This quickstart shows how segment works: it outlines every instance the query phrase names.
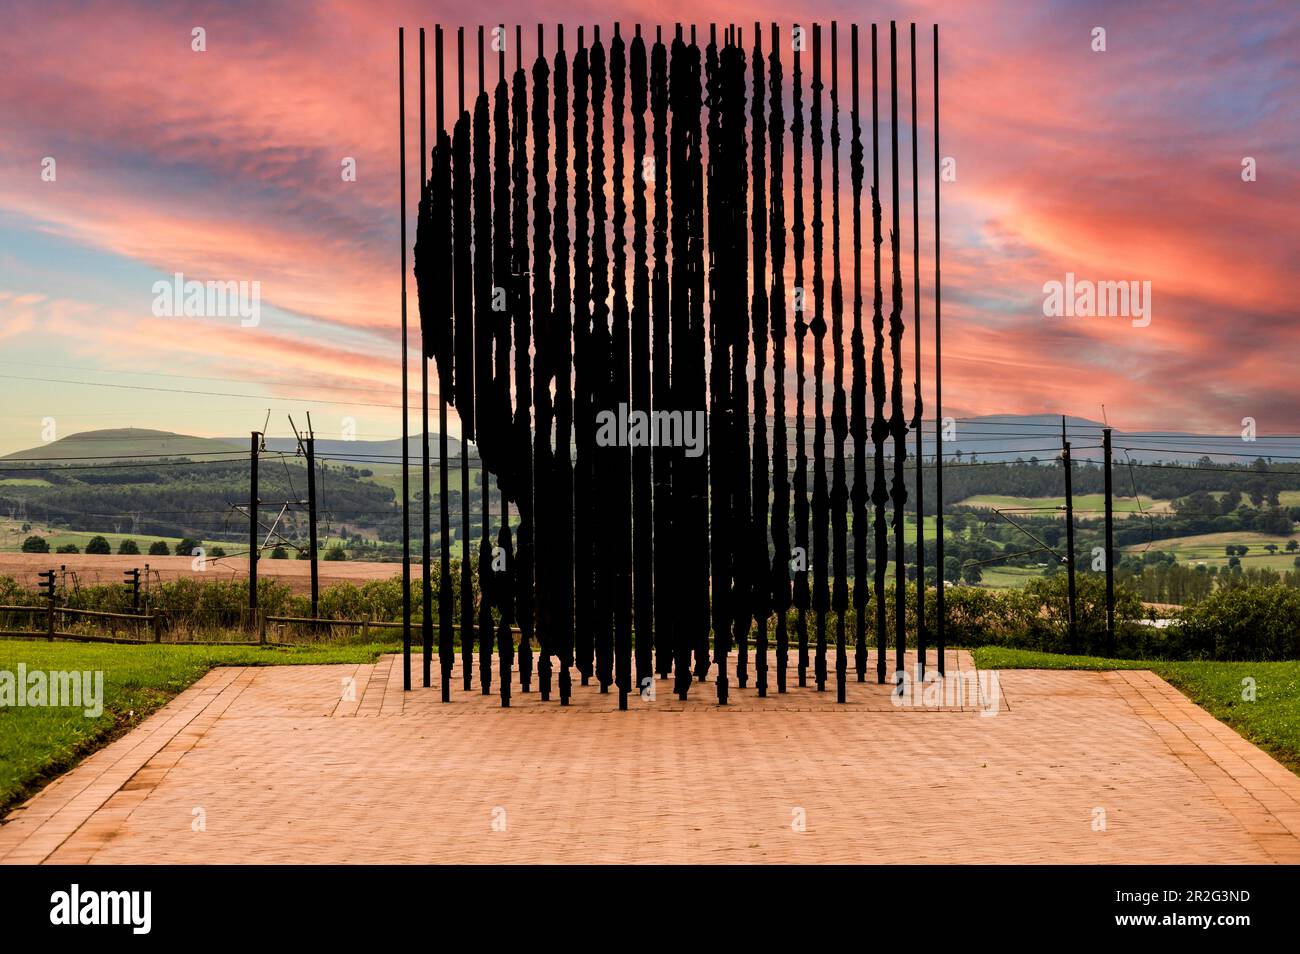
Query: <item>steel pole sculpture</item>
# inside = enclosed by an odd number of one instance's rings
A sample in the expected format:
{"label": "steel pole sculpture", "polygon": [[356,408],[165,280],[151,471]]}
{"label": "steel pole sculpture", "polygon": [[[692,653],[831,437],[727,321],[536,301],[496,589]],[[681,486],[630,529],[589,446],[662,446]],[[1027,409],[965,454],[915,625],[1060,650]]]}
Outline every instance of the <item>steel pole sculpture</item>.
{"label": "steel pole sculpture", "polygon": [[873,346],[871,372],[871,386],[873,402],[873,418],[871,432],[873,447],[873,479],[872,500],[874,507],[875,552],[874,569],[874,593],[876,605],[877,682],[883,684],[886,678],[887,638],[885,586],[888,559],[885,505],[888,499],[884,461],[884,443],[890,427],[884,416],[886,385],[883,358],[884,334],[882,274],[882,210],[880,200],[879,169],[877,27],[872,24],[872,194],[874,273],[873,319]]}
{"label": "steel pole sculpture", "polygon": [[[513,494],[519,515],[515,554],[511,565],[514,614],[520,630],[518,653],[520,688],[525,693],[530,691],[533,667],[532,641],[534,633],[534,481],[531,426],[531,411],[533,407],[531,355],[533,340],[534,313],[531,301],[529,252],[528,151],[529,116],[527,94],[527,78],[523,63],[522,27],[517,27],[515,37],[516,68],[513,76],[511,93],[512,119],[511,161],[512,167],[512,283],[517,296],[512,302],[515,406],[511,422],[513,455],[511,463]],[[539,239],[548,239],[547,229],[539,224],[537,231]],[[513,638],[507,630],[506,638],[513,645]],[[534,95],[544,98],[544,88]]]}
{"label": "steel pole sculpture", "polygon": [[403,587],[402,596],[403,618],[403,690],[411,690],[411,637],[409,480],[408,362],[407,305],[407,241],[405,113],[404,29],[399,27],[399,127],[401,242],[401,283],[402,437],[402,467]]}
{"label": "steel pole sculpture", "polygon": [[[857,68],[857,31],[853,30],[850,164],[854,294],[851,363],[846,373],[840,189],[841,105],[837,24],[830,29],[830,115],[824,113],[820,26],[812,28],[812,320],[806,322],[802,30],[792,34],[793,302],[786,304],[785,127],[780,31],[773,25],[766,60],[760,23],[748,50],[740,28],[711,29],[705,51],[679,26],[670,45],[615,33],[566,54],[561,30],[551,61],[539,29],[530,101],[521,27],[515,27],[515,67],[507,78],[504,41],[496,46],[498,80],[489,91],[480,29],[479,95],[470,113],[465,104],[463,31],[458,34],[459,114],[448,137],[442,110],[441,28],[436,30],[437,131],[428,156],[422,57],[421,186],[415,257],[427,415],[428,359],[439,365],[441,447],[449,403],[462,419],[462,545],[470,538],[469,442],[476,442],[481,463],[478,628],[480,690],[491,693],[493,644],[497,644],[501,702],[509,706],[514,677],[513,621],[519,618],[519,687],[530,689],[534,636],[541,698],[548,700],[556,661],[562,705],[570,701],[569,669],[619,690],[620,709],[654,676],[673,673],[680,698],[718,662],[718,700],[727,703],[732,684],[747,688],[749,630],[757,625],[755,671],[759,696],[768,693],[768,617],[776,611],[777,692],[786,690],[789,608],[796,607],[801,685],[808,680],[807,610],[817,612],[816,680],[825,691],[828,625],[835,610],[837,701],[846,700],[850,608],[860,679],[866,666],[868,496],[875,508],[878,680],[885,676],[886,501],[893,501],[896,671],[901,671],[906,638],[905,503],[906,418],[902,406],[902,291],[898,192],[897,27],[891,26],[892,302],[889,324],[892,388],[885,377],[876,39],[873,29],[873,225],[875,289],[870,380],[867,375],[861,252],[864,164]],[[454,626],[446,452],[440,455],[442,566],[439,627],[444,699],[449,699]],[[786,381],[787,309],[795,316],[794,548],[791,535]],[[474,612],[472,553],[461,566],[461,625],[465,687],[472,683]],[[919,303],[919,186],[913,142],[913,292]],[[426,527],[424,650],[431,659],[431,537]],[[830,243],[825,242],[825,134],[830,137]],[[815,400],[812,488],[807,451],[808,398]],[[815,345],[812,396],[805,391],[808,331]],[[893,485],[884,483],[885,440],[894,450]],[[492,535],[492,480],[500,493],[501,522]],[[867,449],[867,386],[876,412]],[[920,428],[919,358],[912,426]],[[875,485],[868,487],[867,453],[874,457]],[[827,382],[826,333],[834,359]],[[399,73],[404,66],[404,33],[399,35]]]}
{"label": "steel pole sculpture", "polygon": [[793,102],[794,115],[792,125],[793,153],[793,184],[796,371],[796,464],[794,481],[795,499],[795,536],[798,558],[793,570],[793,602],[797,609],[796,626],[798,642],[798,686],[806,687],[809,656],[807,616],[810,605],[808,574],[810,541],[809,535],[808,465],[806,443],[806,386],[805,361],[808,324],[805,318],[807,302],[804,265],[805,249],[805,227],[803,173],[803,122],[801,54],[806,32],[800,27],[799,40],[794,51]]}
{"label": "steel pole sculpture", "polygon": [[791,603],[790,570],[791,551],[789,516],[790,506],[785,389],[786,355],[785,222],[783,176],[785,123],[784,119],[779,27],[772,23],[768,71],[769,82],[768,135],[771,150],[770,175],[770,226],[772,253],[772,273],[769,297],[772,342],[774,387],[772,457],[773,502],[771,525],[773,552],[771,567],[771,604],[775,613],[776,679],[778,694],[787,692],[788,645],[787,618]]}
{"label": "steel pole sculpture", "polygon": [[[431,684],[432,629],[431,530],[430,496],[428,361],[428,345],[424,339],[424,323],[421,319],[421,410],[422,418],[421,465],[422,566],[421,583],[421,619],[422,685],[427,689]],[[427,189],[427,135],[425,29],[420,27],[419,65],[420,181],[422,190]],[[418,274],[418,261],[415,266]]]}
{"label": "steel pole sculpture", "polygon": [[556,159],[554,221],[555,273],[555,293],[549,334],[555,403],[556,432],[552,479],[554,508],[554,591],[546,598],[554,610],[554,623],[560,669],[559,682],[560,704],[567,707],[571,696],[571,670],[574,665],[574,511],[572,445],[573,399],[571,370],[573,366],[573,298],[570,276],[568,121],[568,61],[565,53],[563,30],[561,26],[557,31],[557,49],[554,61],[554,92],[556,131]]}
{"label": "steel pole sculpture", "polygon": [[854,274],[853,328],[851,343],[852,379],[852,405],[849,431],[854,441],[854,472],[852,496],[854,559],[855,665],[858,682],[864,682],[867,662],[866,616],[869,592],[867,581],[868,564],[867,549],[868,520],[866,507],[869,493],[866,468],[867,453],[866,412],[866,365],[863,326],[861,205],[864,164],[859,105],[858,27],[854,24],[851,32],[852,108],[852,139],[850,157],[853,199],[852,215]]}
{"label": "steel pole sculpture", "polygon": [[478,67],[479,93],[475,103],[473,128],[474,249],[474,361],[477,392],[477,440],[480,462],[480,500],[481,518],[478,572],[479,594],[478,618],[480,691],[484,696],[491,693],[493,640],[490,517],[490,487],[487,461],[492,458],[493,419],[497,410],[494,405],[492,351],[494,336],[492,305],[495,296],[492,271],[492,211],[490,149],[490,107],[485,85],[484,34],[481,25],[478,30]]}
{"label": "steel pole sculpture", "polygon": [[[561,590],[557,580],[558,565],[549,559],[538,561],[535,554],[559,547],[562,530],[556,513],[546,505],[556,499],[555,457],[551,446],[554,405],[551,391],[556,375],[557,324],[554,318],[551,279],[551,235],[548,95],[550,70],[545,56],[543,26],[537,25],[537,57],[532,68],[534,95],[532,105],[534,254],[532,271],[533,409],[535,421],[532,452],[533,485],[527,499],[532,527],[527,549],[527,562],[519,586],[520,614],[530,627],[536,622],[539,645],[538,676],[540,699],[549,702],[552,686],[552,656],[556,654],[555,634],[561,622],[558,607]],[[528,407],[521,399],[518,412],[522,442],[529,439]],[[521,640],[521,650],[528,646],[528,638]],[[560,162],[557,130],[557,168]],[[528,241],[526,220],[523,241]],[[545,505],[535,508],[534,499]],[[562,325],[567,334],[567,319]]]}
{"label": "steel pole sculpture", "polygon": [[904,523],[904,507],[907,497],[905,482],[906,428],[903,405],[902,376],[902,337],[904,332],[899,199],[897,56],[897,34],[895,21],[890,23],[892,215],[891,252],[893,266],[892,305],[889,325],[892,361],[892,371],[890,432],[893,452],[893,475],[890,492],[893,509],[893,529],[895,540],[895,680],[900,686],[905,666],[906,622],[906,589]]}
{"label": "steel pole sculpture", "polygon": [[470,691],[472,682],[474,632],[473,614],[474,610],[468,448],[474,437],[474,290],[472,255],[472,225],[474,213],[471,194],[471,117],[465,106],[465,76],[464,29],[460,28],[457,36],[458,58],[458,116],[453,139],[453,225],[455,394],[461,426],[460,457],[462,515],[461,534],[461,590],[460,635],[462,651],[462,678],[464,691]]}
{"label": "steel pole sculpture", "polygon": [[[643,160],[647,157],[647,63],[645,43],[638,24],[630,48],[630,86],[633,127],[633,291],[630,321],[631,375],[631,409],[649,415],[652,409],[651,372],[650,283],[647,229],[647,169]],[[632,585],[635,645],[635,688],[647,691],[653,674],[654,590],[654,527],[652,485],[652,449],[647,446],[638,446],[633,450],[632,471]],[[650,180],[658,182],[653,165],[650,169]]]}
{"label": "steel pole sculpture", "polygon": [[755,671],[759,697],[766,697],[768,684],[768,617],[770,613],[771,591],[767,578],[768,536],[768,500],[770,475],[767,441],[766,369],[769,326],[769,292],[766,273],[767,250],[766,137],[764,102],[765,83],[761,25],[755,22],[752,56],[753,90],[751,98],[753,193],[751,216],[753,274],[751,308],[751,327],[754,356],[753,406],[754,426],[751,463],[752,547],[748,555],[751,607],[756,634]]}
{"label": "steel pole sculpture", "polygon": [[936,648],[939,677],[945,676],[945,625],[944,528],[943,524],[944,502],[942,479],[943,452],[942,448],[941,327],[940,232],[940,212],[939,83],[939,29],[937,23],[933,27],[933,132],[935,252],[935,428],[936,570],[937,589],[936,596]]}
{"label": "steel pole sculpture", "polygon": [[849,601],[847,568],[848,498],[845,451],[848,426],[844,374],[843,322],[843,289],[841,281],[839,175],[840,134],[839,129],[838,38],[837,24],[833,22],[831,31],[832,177],[832,290],[831,297],[834,387],[832,399],[832,435],[835,446],[830,503],[833,516],[833,549],[835,572],[833,588],[833,606],[836,616],[836,668],[837,702],[846,702],[847,659],[846,646],[846,619]]}
{"label": "steel pole sculpture", "polygon": [[822,215],[823,177],[822,173],[823,143],[821,46],[821,26],[813,25],[813,105],[812,109],[814,290],[815,312],[810,328],[814,337],[814,403],[815,407],[813,499],[814,549],[813,557],[814,585],[813,600],[817,618],[817,637],[815,663],[815,676],[818,692],[824,691],[826,682],[827,618],[830,607],[829,574],[829,501],[826,483],[825,449],[826,445],[826,427],[824,383],[825,360],[824,343],[827,327],[823,314],[826,308],[823,266],[824,222]]}
{"label": "steel pole sculpture", "polygon": [[914,408],[911,426],[915,433],[916,445],[915,483],[916,505],[916,608],[916,618],[918,657],[917,669],[918,679],[924,676],[926,664],[926,638],[925,613],[926,591],[923,476],[923,400],[922,396],[920,251],[917,96],[916,25],[910,24],[911,66],[911,142],[912,150],[913,278],[914,357],[915,361]]}

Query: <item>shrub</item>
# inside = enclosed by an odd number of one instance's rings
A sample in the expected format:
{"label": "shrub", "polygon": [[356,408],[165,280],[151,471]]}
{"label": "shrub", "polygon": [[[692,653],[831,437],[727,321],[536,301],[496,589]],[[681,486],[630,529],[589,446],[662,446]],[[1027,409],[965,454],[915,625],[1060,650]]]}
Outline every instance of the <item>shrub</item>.
{"label": "shrub", "polygon": [[22,544],[22,552],[29,553],[49,553],[49,543],[42,537],[33,535],[27,537]]}
{"label": "shrub", "polygon": [[1232,588],[1218,591],[1180,615],[1179,637],[1185,652],[1194,657],[1233,661],[1274,661],[1300,658],[1300,591],[1281,584],[1266,586]]}
{"label": "shrub", "polygon": [[132,539],[125,539],[120,542],[117,553],[120,555],[139,555],[140,551],[136,542]]}
{"label": "shrub", "polygon": [[111,554],[111,546],[105,537],[101,536],[95,536],[87,543],[85,552],[88,554],[101,554],[99,555]]}
{"label": "shrub", "polygon": [[59,546],[57,549],[57,553],[64,554],[73,554],[81,552],[75,543],[67,543]]}
{"label": "shrub", "polygon": [[276,546],[271,553],[271,559],[284,560],[288,558],[287,550],[282,546]]}
{"label": "shrub", "polygon": [[226,552],[222,546],[213,546],[207,555],[214,559],[226,557]]}
{"label": "shrub", "polygon": [[170,547],[165,541],[159,540],[151,544],[148,551],[149,555],[170,555],[171,551]]}
{"label": "shrub", "polygon": [[342,546],[336,544],[325,551],[323,559],[327,561],[344,561],[347,559],[346,554]]}
{"label": "shrub", "polygon": [[181,556],[188,556],[192,555],[193,551],[201,546],[200,541],[192,538],[184,538],[175,545],[175,554]]}

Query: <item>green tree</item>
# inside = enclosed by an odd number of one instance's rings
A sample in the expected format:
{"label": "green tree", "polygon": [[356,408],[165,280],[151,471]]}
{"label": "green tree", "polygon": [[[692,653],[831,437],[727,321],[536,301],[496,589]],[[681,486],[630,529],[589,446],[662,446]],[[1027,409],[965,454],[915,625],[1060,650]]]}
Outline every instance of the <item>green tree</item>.
{"label": "green tree", "polygon": [[200,541],[189,537],[181,539],[176,545],[175,550],[175,555],[187,556],[191,556],[194,549],[201,547]]}
{"label": "green tree", "polygon": [[73,554],[81,552],[75,543],[67,543],[62,545],[57,548],[57,552],[61,554]]}
{"label": "green tree", "polygon": [[282,546],[276,546],[271,553],[271,559],[284,560],[288,558],[287,550]]}
{"label": "green tree", "polygon": [[325,551],[323,559],[327,561],[344,561],[347,559],[346,554],[342,546],[336,544]]}
{"label": "green tree", "polygon": [[151,544],[149,548],[149,555],[169,555],[171,551],[169,546],[165,541],[159,540]]}
{"label": "green tree", "polygon": [[22,545],[22,551],[28,553],[49,553],[49,547],[48,542],[42,537],[33,535],[26,538]]}
{"label": "green tree", "polygon": [[111,546],[105,537],[98,535],[91,538],[91,540],[87,543],[85,552],[88,554],[97,554],[102,555],[111,554]]}
{"label": "green tree", "polygon": [[207,555],[213,559],[226,557],[226,552],[222,546],[213,546]]}
{"label": "green tree", "polygon": [[121,541],[117,551],[119,555],[139,555],[140,551],[136,542],[132,539],[127,538]]}
{"label": "green tree", "polygon": [[962,578],[965,583],[973,585],[979,583],[982,579],[982,568],[976,564],[970,564],[962,567]]}

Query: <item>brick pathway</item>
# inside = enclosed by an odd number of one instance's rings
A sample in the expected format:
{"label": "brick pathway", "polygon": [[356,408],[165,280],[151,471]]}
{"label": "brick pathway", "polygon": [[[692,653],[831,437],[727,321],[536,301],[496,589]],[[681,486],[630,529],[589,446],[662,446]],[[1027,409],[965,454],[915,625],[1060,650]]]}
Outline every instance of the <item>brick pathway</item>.
{"label": "brick pathway", "polygon": [[[893,707],[887,687],[850,682],[847,706],[809,688],[759,700],[753,689],[735,692],[726,710],[711,704],[714,686],[698,687],[684,706],[669,691],[618,714],[615,695],[579,687],[568,710],[516,692],[513,709],[501,711],[497,698],[459,692],[445,706],[434,689],[402,694],[400,658],[387,656],[374,665],[215,669],[128,735],[97,753],[10,814],[0,829],[0,862],[752,862],[1300,862],[1300,780],[1149,672],[1005,671],[995,694]],[[951,653],[948,670],[975,676],[967,653]]]}

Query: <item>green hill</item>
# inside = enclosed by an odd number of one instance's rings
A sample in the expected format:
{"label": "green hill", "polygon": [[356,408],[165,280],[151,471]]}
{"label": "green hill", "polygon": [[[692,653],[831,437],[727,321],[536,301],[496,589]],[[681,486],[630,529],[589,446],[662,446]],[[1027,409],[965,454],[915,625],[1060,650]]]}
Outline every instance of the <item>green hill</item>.
{"label": "green hill", "polygon": [[81,432],[35,447],[9,454],[0,459],[68,464],[79,461],[134,457],[146,455],[176,457],[186,456],[221,457],[226,454],[248,456],[247,448],[217,439],[196,437],[157,430],[133,428],[120,428]]}

